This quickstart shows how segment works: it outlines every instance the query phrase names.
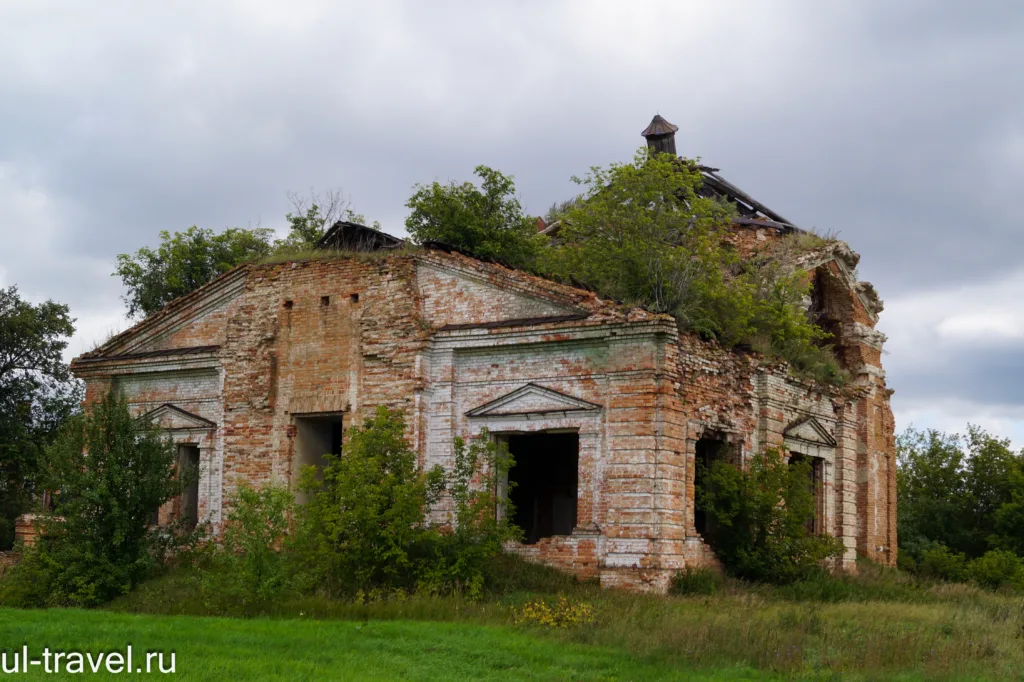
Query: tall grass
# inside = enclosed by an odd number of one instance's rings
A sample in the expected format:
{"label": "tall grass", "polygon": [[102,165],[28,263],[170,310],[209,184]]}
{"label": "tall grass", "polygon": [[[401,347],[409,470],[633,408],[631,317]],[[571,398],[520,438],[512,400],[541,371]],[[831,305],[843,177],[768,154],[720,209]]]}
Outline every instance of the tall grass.
{"label": "tall grass", "polygon": [[[535,635],[568,644],[620,649],[646,664],[672,668],[711,670],[749,668],[786,676],[856,679],[1017,679],[1024,668],[1024,600],[1012,594],[992,592],[968,585],[954,585],[917,580],[897,572],[865,565],[857,576],[820,576],[785,587],[759,586],[726,579],[711,596],[666,596],[612,591],[512,557],[503,557],[495,573],[504,580],[480,600],[395,593],[345,603],[309,596],[274,603],[264,615],[271,618],[458,622],[515,628],[515,613],[528,601],[560,594],[592,607],[595,622],[562,629],[532,628]],[[164,614],[209,614],[186,569],[145,585],[110,606],[112,610]]]}

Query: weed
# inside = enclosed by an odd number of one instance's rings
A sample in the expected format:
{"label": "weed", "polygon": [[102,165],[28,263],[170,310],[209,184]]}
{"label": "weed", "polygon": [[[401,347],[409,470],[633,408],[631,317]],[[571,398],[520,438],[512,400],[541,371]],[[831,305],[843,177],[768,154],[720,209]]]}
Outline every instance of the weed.
{"label": "weed", "polygon": [[532,625],[547,628],[564,628],[593,623],[594,615],[592,606],[585,602],[572,600],[562,595],[556,600],[538,599],[527,602],[515,610],[514,621],[515,625]]}

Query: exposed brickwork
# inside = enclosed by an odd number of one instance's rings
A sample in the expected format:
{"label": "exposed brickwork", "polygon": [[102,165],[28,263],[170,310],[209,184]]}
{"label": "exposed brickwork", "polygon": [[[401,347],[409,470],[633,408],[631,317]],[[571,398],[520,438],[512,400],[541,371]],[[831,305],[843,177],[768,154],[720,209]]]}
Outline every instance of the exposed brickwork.
{"label": "exposed brickwork", "polygon": [[[854,378],[853,387],[841,391],[803,383],[752,354],[735,353],[679,332],[670,318],[622,308],[586,292],[456,254],[428,251],[411,254],[346,256],[239,268],[178,302],[72,365],[87,382],[87,401],[97,400],[113,381],[123,389],[136,413],[154,412],[178,443],[197,445],[200,455],[199,515],[218,525],[239,482],[295,484],[297,419],[341,414],[345,430],[382,404],[404,410],[409,436],[425,466],[451,464],[453,436],[475,437],[485,430],[500,437],[543,431],[574,431],[580,440],[575,532],[515,548],[520,554],[602,580],[602,585],[664,590],[672,573],[685,565],[716,560],[696,530],[693,505],[696,442],[710,435],[728,442],[741,460],[769,445],[820,458],[823,463],[821,526],[847,544],[843,564],[851,568],[857,553],[891,564],[895,559],[895,482],[892,416],[880,362],[881,336],[873,329],[879,305],[871,290],[854,282],[846,253],[825,252],[812,266],[826,283],[827,320],[837,328],[837,350]],[[742,251],[774,238],[775,230],[744,229],[735,243]],[[117,354],[210,346],[201,353],[118,359]],[[526,319],[516,325],[476,327],[472,324]],[[163,520],[179,512],[171,503],[160,513]],[[434,509],[434,520],[445,521],[447,509]]]}

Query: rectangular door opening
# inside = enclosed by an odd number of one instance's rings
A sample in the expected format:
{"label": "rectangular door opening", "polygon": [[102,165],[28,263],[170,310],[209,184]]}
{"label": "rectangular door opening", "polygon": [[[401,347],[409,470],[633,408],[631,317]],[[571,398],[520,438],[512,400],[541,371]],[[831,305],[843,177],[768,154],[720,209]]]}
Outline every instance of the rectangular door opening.
{"label": "rectangular door opening", "polygon": [[[320,473],[325,463],[324,455],[340,455],[342,448],[342,415],[295,416],[294,420],[296,428],[292,474],[294,483],[293,487],[297,486],[302,470],[308,466],[315,466]],[[307,494],[296,489],[296,502],[303,505],[306,501]]]}
{"label": "rectangular door opening", "polygon": [[183,492],[181,498],[180,517],[188,529],[194,529],[198,523],[199,472],[200,460],[200,451],[196,445],[178,445],[178,469],[182,472],[186,472],[189,479],[188,485]]}
{"label": "rectangular door opening", "polygon": [[709,546],[714,547],[718,528],[713,517],[698,503],[702,495],[707,494],[711,488],[711,482],[709,476],[712,468],[717,461],[723,461],[735,463],[732,446],[720,436],[706,436],[699,439],[695,444],[695,456],[694,489],[696,498],[694,506],[694,525],[695,529]]}
{"label": "rectangular door opening", "polygon": [[819,534],[823,532],[821,520],[823,511],[824,475],[824,462],[822,458],[804,455],[800,453],[791,453],[788,465],[793,466],[805,462],[809,464],[807,472],[807,485],[813,497],[814,502],[813,515],[806,523],[807,531],[812,534]]}
{"label": "rectangular door opening", "polygon": [[523,530],[525,544],[534,544],[543,538],[571,534],[577,523],[577,510],[579,455],[579,437],[577,433],[540,433],[508,436],[509,451],[515,463],[509,472],[509,482],[513,485],[508,498],[515,508],[511,522]]}

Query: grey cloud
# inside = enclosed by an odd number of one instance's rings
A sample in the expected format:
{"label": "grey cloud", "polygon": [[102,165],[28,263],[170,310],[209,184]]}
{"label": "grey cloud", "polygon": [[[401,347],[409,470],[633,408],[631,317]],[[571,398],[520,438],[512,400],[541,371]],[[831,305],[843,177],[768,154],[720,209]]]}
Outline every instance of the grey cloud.
{"label": "grey cloud", "polygon": [[[810,3],[617,3],[177,3],[171,4],[38,2],[5,6],[0,15],[0,200],[31,186],[45,196],[53,215],[45,241],[28,240],[41,213],[22,202],[0,207],[0,276],[38,294],[69,302],[91,319],[106,320],[120,307],[117,282],[106,276],[114,254],[155,242],[157,230],[253,224],[282,227],[287,191],[341,185],[362,212],[399,234],[413,183],[468,178],[479,162],[513,173],[527,209],[537,214],[576,191],[569,178],[593,165],[627,159],[642,141],[638,134],[656,110],[680,126],[678,150],[722,168],[723,174],[776,210],[805,226],[837,232],[863,255],[862,272],[888,300],[1008,272],[1017,266],[1020,221],[1012,198],[1024,181],[1024,90],[1014,86],[1024,64],[1024,9],[1004,2]],[[1019,373],[1019,362],[1010,350],[1004,359],[954,375],[923,371],[895,352],[886,359],[898,395],[961,392],[982,398],[1003,373]],[[1024,403],[1009,386],[1002,398]]]}

